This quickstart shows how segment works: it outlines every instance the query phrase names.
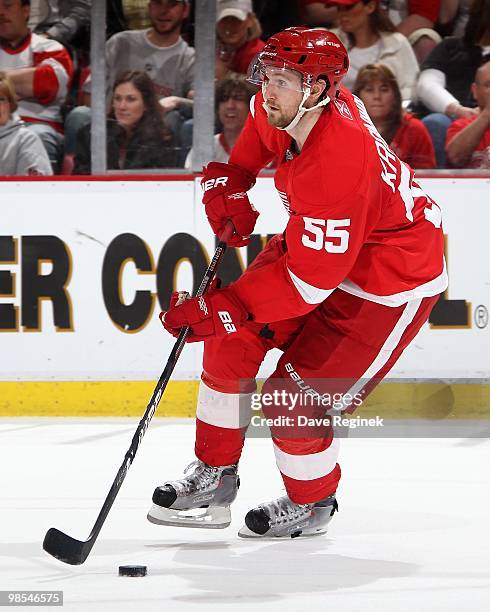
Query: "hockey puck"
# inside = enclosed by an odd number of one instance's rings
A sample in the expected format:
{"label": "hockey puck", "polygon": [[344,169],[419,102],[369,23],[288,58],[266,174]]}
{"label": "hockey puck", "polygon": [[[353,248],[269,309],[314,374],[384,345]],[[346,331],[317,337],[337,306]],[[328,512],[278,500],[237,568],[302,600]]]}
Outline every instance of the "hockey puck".
{"label": "hockey puck", "polygon": [[143,577],[147,575],[147,566],[135,565],[128,565],[124,566],[119,566],[119,576],[132,577]]}

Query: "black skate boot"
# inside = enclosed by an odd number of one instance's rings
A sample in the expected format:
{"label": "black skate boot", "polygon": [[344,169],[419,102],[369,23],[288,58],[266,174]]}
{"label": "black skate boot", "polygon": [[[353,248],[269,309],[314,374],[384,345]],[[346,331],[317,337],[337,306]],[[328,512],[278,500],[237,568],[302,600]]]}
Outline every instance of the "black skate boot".
{"label": "black skate boot", "polygon": [[191,467],[195,468],[193,472],[181,479],[167,482],[163,485],[155,489],[152,500],[153,504],[147,516],[150,522],[161,525],[218,529],[226,528],[231,522],[230,504],[235,500],[240,482],[237,472],[237,464],[217,467],[211,467],[198,459],[189,465],[183,473],[187,474]]}
{"label": "black skate boot", "polygon": [[287,495],[270,502],[262,504],[248,512],[245,518],[245,525],[240,529],[238,536],[245,538],[291,538],[326,534],[326,528],[338,508],[335,493],[320,501],[312,504],[297,504],[291,501]]}

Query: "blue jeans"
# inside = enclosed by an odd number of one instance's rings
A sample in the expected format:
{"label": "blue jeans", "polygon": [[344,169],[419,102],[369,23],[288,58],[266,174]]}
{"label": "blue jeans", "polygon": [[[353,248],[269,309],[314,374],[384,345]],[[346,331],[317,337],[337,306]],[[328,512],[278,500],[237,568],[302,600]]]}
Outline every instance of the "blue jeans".
{"label": "blue jeans", "polygon": [[434,146],[437,165],[438,168],[445,168],[446,160],[445,148],[446,138],[446,134],[449,126],[453,120],[443,113],[431,113],[422,120],[429,132]]}
{"label": "blue jeans", "polygon": [[91,111],[90,107],[84,106],[79,106],[72,109],[65,118],[65,155],[73,155],[75,152],[78,130],[82,127],[90,123],[91,121]]}
{"label": "blue jeans", "polygon": [[182,125],[180,133],[181,137],[181,146],[180,165],[184,167],[185,160],[192,146],[193,136],[193,119],[191,118],[185,121]]}
{"label": "blue jeans", "polygon": [[55,174],[59,173],[61,158],[62,160],[64,139],[62,135],[51,126],[47,124],[37,123],[25,123],[28,128],[39,136],[46,150],[52,167]]}

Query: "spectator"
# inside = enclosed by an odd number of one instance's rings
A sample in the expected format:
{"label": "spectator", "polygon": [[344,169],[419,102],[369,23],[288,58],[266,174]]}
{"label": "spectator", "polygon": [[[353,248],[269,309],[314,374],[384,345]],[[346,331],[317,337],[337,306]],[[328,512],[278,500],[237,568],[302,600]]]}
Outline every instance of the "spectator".
{"label": "spectator", "polygon": [[120,32],[108,40],[106,47],[108,78],[108,89],[111,89],[115,76],[128,69],[144,70],[152,80],[161,104],[166,113],[179,108],[186,109],[192,108],[193,73],[195,53],[181,37],[182,26],[189,13],[189,0],[150,0],[148,7],[151,26],[148,30],[128,31]]}
{"label": "spectator", "polygon": [[[189,0],[151,0],[148,4],[149,17],[152,25],[148,30],[130,30],[117,33],[107,41],[106,48],[108,91],[112,90],[114,80],[117,75],[128,70],[138,70],[145,71],[151,79],[163,110],[166,114],[166,123],[173,132],[177,147],[180,143],[180,131],[183,120],[192,115],[192,104],[195,52],[181,37],[182,26],[189,13]],[[66,122],[67,140],[66,153],[73,153],[77,133],[80,128],[90,122],[90,109],[83,106],[74,109],[68,116]],[[88,91],[87,81],[83,90]]]}
{"label": "spectator", "polygon": [[359,72],[354,86],[353,93],[362,99],[369,115],[378,131],[398,157],[407,163],[413,168],[434,168],[436,163],[434,150],[429,133],[422,122],[403,110],[400,90],[395,77],[391,70],[382,64],[364,66]]}
{"label": "spectator", "polygon": [[38,135],[26,128],[24,123],[15,113],[17,106],[15,91],[13,83],[6,73],[0,71],[0,175],[29,176],[49,175],[53,174],[49,159],[41,141]]}
{"label": "spectator", "polygon": [[[143,71],[128,71],[116,79],[113,90],[112,102],[107,123],[107,169],[125,170],[149,168],[163,168],[175,166],[172,136],[162,117],[162,112],[150,78]],[[76,148],[74,170],[74,174],[91,174],[90,125],[86,125],[79,131]]]}
{"label": "spectator", "polygon": [[19,110],[21,117],[30,129],[39,135],[46,149],[53,168],[57,169],[62,154],[63,144],[63,126],[61,114],[61,107],[66,96],[73,69],[69,54],[60,43],[30,32],[27,25],[30,12],[30,0],[1,0],[0,5],[0,66],[13,82],[19,101]]}
{"label": "spectator", "polygon": [[446,150],[448,160],[453,167],[466,168],[490,169],[490,61],[486,61],[476,72],[475,81],[472,85],[472,93],[478,104],[479,109],[477,114],[472,117],[462,118],[453,122],[448,129]]}
{"label": "spectator", "polygon": [[381,0],[381,4],[396,27],[397,31],[407,37],[414,50],[416,56],[419,63],[423,62],[434,47],[441,41],[441,37],[433,28],[438,20],[441,0]]}
{"label": "spectator", "polygon": [[28,25],[31,30],[48,38],[51,38],[58,41],[65,46],[69,45],[83,30],[88,31],[90,24],[91,4],[91,0],[31,0],[31,11]]}
{"label": "spectator", "polygon": [[[207,161],[227,162],[233,147],[240,134],[248,115],[250,100],[257,90],[247,82],[244,77],[235,74],[227,77],[217,83],[216,90],[216,96],[217,120],[220,131],[215,135],[213,157]],[[193,161],[193,152],[191,148],[185,163],[186,168],[192,169]]]}
{"label": "spectator", "polygon": [[423,120],[431,135],[435,148],[438,167],[445,167],[445,146],[447,129],[454,119],[474,117],[477,112],[471,93],[471,85],[475,78],[476,71],[486,58],[490,58],[490,0],[475,0],[471,6],[470,15],[463,38],[449,37],[443,40],[431,53],[422,66],[417,86],[418,100],[424,104],[425,108],[420,110],[426,114]]}
{"label": "spectator", "polygon": [[376,0],[336,0],[332,3],[338,6],[340,28],[332,30],[341,40],[348,50],[350,63],[349,70],[342,83],[349,89],[352,89],[359,70],[365,64],[382,63],[388,66],[395,75],[401,90],[403,100],[408,101],[413,97],[418,70],[418,65],[413,51],[405,36],[395,31],[395,27],[386,15],[380,10]]}
{"label": "spectator", "polygon": [[264,43],[260,38],[262,31],[259,21],[253,12],[251,0],[217,0],[216,17],[217,46],[216,69],[216,79],[222,79],[230,72],[246,74],[251,60],[264,48]]}
{"label": "spectator", "polygon": [[337,15],[337,6],[331,6],[331,2],[327,0],[323,1],[315,0],[298,0],[300,11],[300,22],[310,27],[316,27],[321,26],[331,28],[336,25]]}
{"label": "spectator", "polygon": [[[107,7],[106,32],[108,38],[119,32],[127,30],[136,30],[147,29],[151,27],[148,11],[148,0],[107,0]],[[182,31],[182,36],[189,45],[193,46],[193,32],[195,4],[189,0],[190,12],[187,18]]]}

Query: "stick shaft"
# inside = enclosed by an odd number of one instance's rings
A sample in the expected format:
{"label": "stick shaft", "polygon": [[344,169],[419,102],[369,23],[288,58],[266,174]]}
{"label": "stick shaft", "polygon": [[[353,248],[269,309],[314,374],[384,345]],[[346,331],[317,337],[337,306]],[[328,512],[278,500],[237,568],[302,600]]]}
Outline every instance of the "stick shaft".
{"label": "stick shaft", "polygon": [[[162,373],[153,392],[152,396],[133,436],[131,444],[119,469],[88,538],[83,544],[79,562],[83,563],[90,552],[115,500],[139,447],[152,419],[182,351],[189,331],[188,327],[182,329],[176,341]],[[226,243],[233,233],[233,225],[229,221],[219,242],[213,257],[205,273],[195,297],[203,295],[209,287],[221,262],[226,249]]]}

